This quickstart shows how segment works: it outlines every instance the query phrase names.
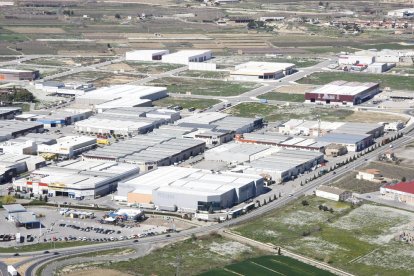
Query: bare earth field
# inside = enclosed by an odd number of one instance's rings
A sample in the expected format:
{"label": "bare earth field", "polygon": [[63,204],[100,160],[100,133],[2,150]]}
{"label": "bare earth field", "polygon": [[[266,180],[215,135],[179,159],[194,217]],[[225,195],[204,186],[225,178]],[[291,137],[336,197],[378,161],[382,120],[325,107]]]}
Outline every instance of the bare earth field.
{"label": "bare earth field", "polygon": [[71,272],[67,273],[66,273],[63,275],[70,276],[103,276],[101,275],[110,276],[127,276],[132,275],[127,273],[118,271],[117,270],[107,269],[91,268],[93,269],[81,270],[75,270]]}
{"label": "bare earth field", "polygon": [[53,27],[52,27],[7,27],[6,29],[16,33],[27,34],[62,34],[66,32],[61,28]]}

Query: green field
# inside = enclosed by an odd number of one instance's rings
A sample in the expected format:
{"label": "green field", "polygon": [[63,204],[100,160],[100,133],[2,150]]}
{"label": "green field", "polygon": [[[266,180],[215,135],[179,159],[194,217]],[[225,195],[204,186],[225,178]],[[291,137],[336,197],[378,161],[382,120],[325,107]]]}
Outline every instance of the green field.
{"label": "green field", "polygon": [[264,252],[240,243],[226,239],[216,234],[212,234],[194,239],[189,239],[175,243],[153,251],[149,254],[143,257],[136,259],[132,259],[128,261],[114,262],[103,265],[101,268],[108,268],[117,270],[132,275],[154,275],[173,276],[176,272],[176,266],[179,261],[180,269],[180,275],[196,275],[216,268],[220,268],[235,262],[239,262],[254,257],[264,255]]}
{"label": "green field", "polygon": [[333,72],[323,72],[319,73],[315,73],[309,76],[298,81],[298,83],[305,84],[309,84],[322,85],[338,80],[350,81],[369,82],[379,82],[382,88],[387,87],[396,90],[410,90],[414,91],[414,82],[411,77],[407,76],[398,76],[386,74],[373,74],[357,73],[339,72],[341,73]]}
{"label": "green field", "polygon": [[318,115],[320,119],[326,121],[345,121],[350,116],[354,114],[354,111],[345,109],[335,109],[306,107],[301,105],[291,105],[287,106],[283,105],[277,105],[257,103],[241,103],[227,110],[227,112],[236,116],[245,117],[252,117],[259,116],[264,118],[269,121],[276,121],[294,119],[302,119],[315,120]]}
{"label": "green field", "polygon": [[258,96],[258,98],[263,99],[280,101],[297,102],[304,102],[305,100],[304,94],[293,94],[285,93],[273,92],[269,92]]}
{"label": "green field", "polygon": [[149,85],[160,86],[166,86],[170,93],[177,93],[184,94],[188,92],[192,94],[201,95],[228,96],[234,96],[239,95],[251,90],[260,86],[259,84],[253,83],[246,83],[225,81],[215,80],[205,80],[195,79],[167,77],[168,78],[157,79],[148,83]]}
{"label": "green field", "polygon": [[[335,202],[312,196],[302,198],[264,216],[244,224],[234,229],[235,232],[247,237],[263,242],[281,246],[296,253],[310,257],[314,259],[328,263],[333,266],[361,276],[378,275],[414,275],[414,263],[406,261],[412,253],[412,245],[400,242],[394,240],[394,236],[405,230],[412,228],[411,224],[414,217],[414,213],[372,204],[364,204],[360,206],[352,206],[348,203]],[[332,208],[332,212],[320,210],[319,205]],[[303,203],[304,199],[307,204]]]}
{"label": "green field", "polygon": [[296,275],[307,276],[326,276],[335,275],[329,272],[298,261],[286,256],[264,256],[256,258],[249,259],[242,262],[230,265],[223,268],[210,271],[199,275],[206,276],[225,276],[244,275],[248,276],[252,275],[257,276],[280,275],[292,276]]}
{"label": "green field", "polygon": [[167,97],[156,101],[152,101],[154,106],[166,107],[171,105],[176,106],[178,105],[186,109],[193,107],[196,109],[204,109],[214,105],[220,102],[219,100],[209,99],[184,98],[179,98]]}

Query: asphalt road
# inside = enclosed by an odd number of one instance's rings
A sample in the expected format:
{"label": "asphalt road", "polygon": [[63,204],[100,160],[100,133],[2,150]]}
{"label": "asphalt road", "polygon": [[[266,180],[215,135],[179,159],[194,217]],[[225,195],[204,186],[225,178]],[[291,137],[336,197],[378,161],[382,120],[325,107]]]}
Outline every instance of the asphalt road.
{"label": "asphalt road", "polygon": [[[361,157],[355,161],[339,168],[335,170],[335,174],[332,172],[326,174],[300,188],[290,196],[285,196],[267,204],[244,215],[220,224],[215,224],[203,227],[195,228],[176,233],[171,234],[171,237],[161,236],[149,237],[140,239],[139,243],[137,244],[130,240],[121,241],[71,248],[56,249],[52,251],[60,254],[54,256],[53,253],[45,254],[41,252],[20,253],[21,256],[29,256],[34,257],[28,261],[23,261],[15,265],[18,267],[29,262],[36,256],[36,259],[28,268],[25,275],[34,275],[37,268],[48,261],[59,258],[63,256],[69,256],[87,252],[98,251],[108,249],[125,247],[127,246],[131,247],[141,244],[147,244],[167,242],[173,242],[183,238],[191,236],[193,234],[203,234],[233,226],[261,216],[270,211],[281,207],[303,195],[307,194],[311,192],[320,185],[328,183],[342,176],[352,170],[366,164],[365,159],[371,159],[375,158],[380,154],[388,150],[389,146],[383,146]],[[394,148],[401,147],[414,140],[414,136],[406,135],[392,143]],[[413,124],[402,131],[405,133],[411,133],[413,129]],[[10,257],[13,254],[0,254],[0,258]]]}

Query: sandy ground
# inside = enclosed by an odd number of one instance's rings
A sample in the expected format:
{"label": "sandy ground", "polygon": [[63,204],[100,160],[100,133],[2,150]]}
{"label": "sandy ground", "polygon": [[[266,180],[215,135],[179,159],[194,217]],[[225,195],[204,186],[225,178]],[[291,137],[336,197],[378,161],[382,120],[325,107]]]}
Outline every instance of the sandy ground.
{"label": "sandy ground", "polygon": [[353,114],[347,117],[347,121],[354,122],[376,123],[381,122],[388,122],[399,121],[406,122],[407,118],[403,116],[401,116],[390,114],[382,114],[375,112],[367,112],[359,111],[361,112],[356,112]]}
{"label": "sandy ground", "polygon": [[89,269],[87,270],[73,271],[64,275],[69,276],[103,276],[101,275],[110,276],[118,276],[122,275],[125,276],[132,275],[130,274],[122,273],[122,272],[114,270],[108,269]]}
{"label": "sandy ground", "polygon": [[273,91],[276,92],[285,93],[296,94],[304,94],[314,89],[315,89],[316,86],[310,85],[286,85],[288,86],[283,86],[278,88]]}

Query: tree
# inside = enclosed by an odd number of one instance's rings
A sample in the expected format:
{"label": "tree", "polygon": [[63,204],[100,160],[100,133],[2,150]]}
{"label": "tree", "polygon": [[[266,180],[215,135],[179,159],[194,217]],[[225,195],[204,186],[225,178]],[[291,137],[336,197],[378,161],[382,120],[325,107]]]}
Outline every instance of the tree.
{"label": "tree", "polygon": [[278,251],[278,255],[281,255],[281,248],[279,246]]}
{"label": "tree", "polygon": [[16,201],[15,197],[14,197],[10,195],[7,195],[3,197],[2,202],[4,204],[11,204],[16,202]]}
{"label": "tree", "polygon": [[401,182],[406,182],[406,177],[404,175],[401,179]]}
{"label": "tree", "polygon": [[323,209],[323,205],[319,205],[318,207],[320,211],[321,210]]}
{"label": "tree", "polygon": [[115,13],[115,18],[117,19],[121,19],[121,15],[117,13],[116,15]]}
{"label": "tree", "polygon": [[41,201],[43,200],[43,196],[41,194],[39,197],[40,202]]}
{"label": "tree", "polygon": [[279,198],[283,196],[282,195],[280,191],[279,194]]}
{"label": "tree", "polygon": [[107,43],[107,48],[110,48],[108,49],[112,48],[110,44],[111,43]]}
{"label": "tree", "polygon": [[263,204],[264,205],[268,204],[267,203],[266,199],[264,199]]}
{"label": "tree", "polygon": [[330,213],[333,213],[334,212],[333,208],[331,208],[329,209]]}
{"label": "tree", "polygon": [[302,205],[304,206],[308,206],[309,204],[310,203],[306,200],[302,200]]}
{"label": "tree", "polygon": [[45,196],[44,198],[44,202],[47,203],[48,201],[48,196]]}
{"label": "tree", "polygon": [[194,241],[198,240],[197,239],[197,236],[193,233],[191,236],[191,240]]}

